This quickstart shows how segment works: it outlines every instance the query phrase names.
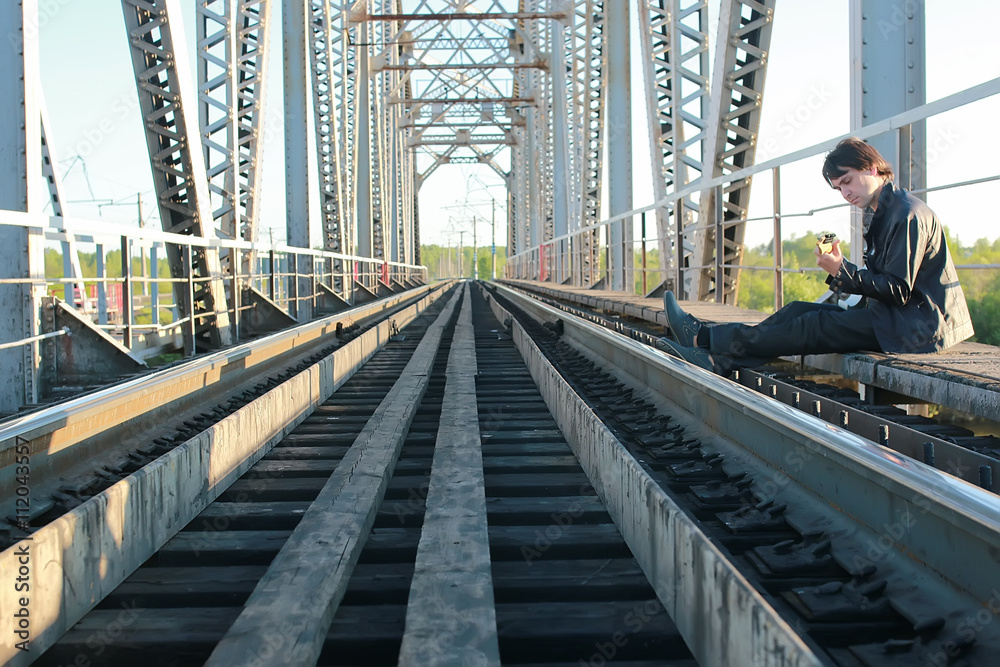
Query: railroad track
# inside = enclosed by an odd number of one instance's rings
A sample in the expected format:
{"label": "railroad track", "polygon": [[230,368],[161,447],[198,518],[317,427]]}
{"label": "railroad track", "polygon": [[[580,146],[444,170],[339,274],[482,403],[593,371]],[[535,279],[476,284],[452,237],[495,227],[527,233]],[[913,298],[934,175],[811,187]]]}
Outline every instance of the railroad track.
{"label": "railroad track", "polygon": [[641,345],[506,290],[477,288],[440,299],[313,409],[240,466],[230,466],[214,497],[194,494],[198,511],[162,537],[154,553],[129,570],[115,562],[128,539],[108,549],[108,574],[97,581],[92,611],[66,619],[38,664],[332,664],[601,664],[620,659],[631,665],[788,664],[890,665],[989,664],[999,643],[1000,584],[993,554],[999,522],[993,496]]}

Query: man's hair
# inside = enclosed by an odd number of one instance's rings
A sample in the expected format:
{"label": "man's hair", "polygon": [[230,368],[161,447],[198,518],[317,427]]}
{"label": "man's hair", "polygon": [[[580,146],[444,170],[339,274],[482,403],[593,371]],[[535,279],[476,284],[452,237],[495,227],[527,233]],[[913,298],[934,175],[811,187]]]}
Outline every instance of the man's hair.
{"label": "man's hair", "polygon": [[823,175],[827,182],[833,187],[832,181],[843,176],[848,168],[860,171],[865,171],[875,168],[878,174],[884,176],[886,180],[892,180],[894,176],[893,168],[873,146],[855,137],[850,137],[843,140],[831,151],[826,156],[822,170]]}

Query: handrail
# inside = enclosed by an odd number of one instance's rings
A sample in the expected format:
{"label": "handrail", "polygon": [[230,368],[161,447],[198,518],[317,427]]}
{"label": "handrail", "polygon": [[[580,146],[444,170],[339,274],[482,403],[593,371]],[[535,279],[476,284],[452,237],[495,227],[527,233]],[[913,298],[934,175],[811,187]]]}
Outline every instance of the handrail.
{"label": "handrail", "polygon": [[71,335],[71,329],[68,327],[64,327],[57,331],[21,339],[17,341],[9,342],[0,344],[0,350],[12,348],[55,337],[66,335]]}
{"label": "handrail", "polygon": [[[76,217],[56,216],[0,209],[0,225],[40,228],[49,236],[49,240],[61,240],[61,234],[72,235],[77,242],[94,243],[96,237],[119,238],[123,236],[134,239],[198,247],[249,250],[257,252],[274,252],[313,256],[318,258],[377,263],[402,268],[427,270],[425,265],[414,265],[376,258],[358,256],[286,245],[192,236],[104,221]],[[75,224],[85,229],[74,229]]]}
{"label": "handrail", "polygon": [[1000,94],[1000,76],[940,99],[900,113],[883,120],[803,149],[759,163],[731,173],[704,180],[699,179],[686,187],[650,204],[617,214],[597,223],[545,241],[508,257],[508,262],[530,254],[540,252],[544,246],[557,242],[566,241],[583,232],[591,232],[602,227],[630,218],[642,213],[662,208],[669,208],[675,201],[718,186],[748,178],[758,173],[818,155],[832,150],[840,141],[851,136],[866,139],[882,134],[995,95]]}

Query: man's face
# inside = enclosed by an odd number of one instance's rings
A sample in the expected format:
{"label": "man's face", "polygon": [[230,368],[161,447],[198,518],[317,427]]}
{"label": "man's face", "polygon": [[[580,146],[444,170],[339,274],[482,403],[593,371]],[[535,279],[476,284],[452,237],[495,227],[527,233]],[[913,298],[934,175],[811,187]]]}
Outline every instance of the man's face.
{"label": "man's face", "polygon": [[845,173],[841,176],[831,180],[832,187],[839,191],[846,201],[862,209],[876,203],[875,198],[884,182],[884,178],[878,174],[876,169],[861,171],[847,167]]}

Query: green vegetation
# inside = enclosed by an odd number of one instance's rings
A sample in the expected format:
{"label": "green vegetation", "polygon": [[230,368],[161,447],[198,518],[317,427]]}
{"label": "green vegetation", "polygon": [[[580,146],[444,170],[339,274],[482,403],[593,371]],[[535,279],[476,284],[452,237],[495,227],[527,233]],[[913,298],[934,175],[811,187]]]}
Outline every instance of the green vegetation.
{"label": "green vegetation", "polygon": [[[967,299],[976,334],[973,341],[1000,346],[1000,269],[963,269],[958,272]],[[773,312],[774,292],[772,270],[741,271],[738,300],[740,306],[765,312]],[[969,246],[963,246],[949,234],[948,242],[956,265],[975,265],[1000,264],[1000,239],[993,241],[981,239]],[[815,299],[826,290],[825,274],[821,272],[784,273],[784,302]],[[803,236],[785,240],[782,246],[785,269],[815,266],[814,250],[815,234],[806,231]],[[746,249],[743,261],[744,266],[773,267],[773,248],[771,244]],[[845,243],[841,245],[847,255],[849,246]]]}
{"label": "green vegetation", "polygon": [[[459,253],[457,247],[444,247],[436,245],[422,245],[420,263],[428,268],[429,280],[433,280],[459,276]],[[491,249],[488,245],[477,248],[478,275],[481,280],[489,280],[491,276],[491,268],[492,262]],[[461,268],[463,277],[472,278],[473,247],[463,247],[462,252]],[[506,262],[506,248],[502,246],[496,246],[496,273],[498,277],[503,277],[503,268]]]}
{"label": "green vegetation", "polygon": [[[138,324],[150,324],[152,320],[151,296],[149,294],[150,286],[135,282],[133,288],[138,307],[133,315],[133,323]],[[89,296],[91,286],[98,284],[91,279],[97,278],[97,254],[80,252],[79,259],[84,280],[85,298]],[[174,297],[169,283],[161,283],[159,290],[159,325],[168,324],[174,319],[170,307],[173,302]],[[58,249],[46,248],[44,252],[46,278],[57,279],[64,277],[62,255]],[[105,253],[104,273],[106,278],[113,280],[122,277],[121,249],[117,249]],[[165,257],[159,257],[157,263],[157,278],[170,278],[169,263]],[[47,293],[62,299],[64,295],[64,283],[53,283],[48,286]],[[144,268],[139,257],[134,257],[132,265],[132,276],[142,276]],[[109,292],[114,283],[109,281]]]}
{"label": "green vegetation", "polygon": [[[825,283],[826,273],[821,271],[789,272],[794,270],[815,268],[815,233],[807,231],[803,236],[787,239],[782,244],[782,262],[785,270],[782,274],[784,303],[815,300],[828,289]],[[739,280],[738,306],[764,312],[774,312],[774,270],[742,270]],[[774,268],[773,244],[769,243],[745,251],[742,265]],[[840,248],[845,255],[850,255],[850,245],[844,241]]]}

